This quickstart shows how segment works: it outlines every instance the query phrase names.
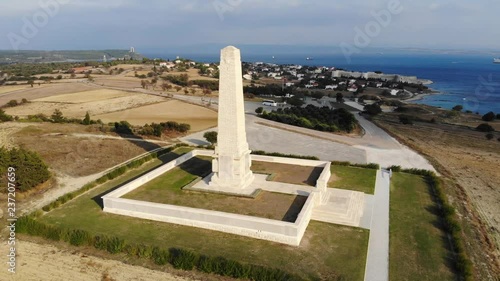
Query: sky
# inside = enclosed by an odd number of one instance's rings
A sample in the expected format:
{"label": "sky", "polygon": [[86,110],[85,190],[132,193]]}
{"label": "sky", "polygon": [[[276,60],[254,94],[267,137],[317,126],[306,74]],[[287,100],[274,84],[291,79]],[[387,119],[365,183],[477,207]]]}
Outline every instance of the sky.
{"label": "sky", "polygon": [[346,49],[351,51],[374,47],[426,48],[437,49],[487,49],[500,51],[500,1],[496,0],[348,0],[132,0],[0,0],[0,50],[23,49],[42,50],[127,49],[133,45],[137,51],[149,52],[181,49],[185,48],[203,51],[205,46],[244,45],[285,45],[320,46],[333,52]]}

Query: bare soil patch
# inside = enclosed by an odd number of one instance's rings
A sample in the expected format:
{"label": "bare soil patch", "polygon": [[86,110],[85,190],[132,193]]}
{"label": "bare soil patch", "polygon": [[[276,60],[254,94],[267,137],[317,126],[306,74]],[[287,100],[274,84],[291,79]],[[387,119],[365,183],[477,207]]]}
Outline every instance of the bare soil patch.
{"label": "bare soil patch", "polygon": [[[79,103],[42,102],[33,102],[10,108],[6,108],[6,113],[12,115],[24,117],[39,113],[49,116],[57,109],[61,110],[65,117],[82,118],[82,120],[88,110],[92,119],[96,120],[100,118],[95,116],[97,115],[112,112],[122,111],[126,109],[135,108],[140,106],[162,102],[166,100],[166,98],[157,96],[142,94],[131,94],[127,96],[104,100],[99,100],[87,102]],[[127,120],[127,112],[116,113],[116,121]]]}
{"label": "bare soil patch", "polygon": [[122,91],[106,89],[98,89],[100,90],[95,90],[83,92],[77,92],[69,94],[65,94],[47,97],[33,100],[33,102],[43,102],[66,103],[84,103],[88,102],[105,100],[110,99],[138,95],[137,93],[126,92]]}
{"label": "bare soil patch", "polygon": [[207,108],[191,104],[176,100],[171,100],[151,105],[143,106],[121,111],[97,115],[92,118],[103,120],[105,122],[111,122],[123,120],[126,120],[133,125],[142,125],[153,122],[158,122],[175,121],[181,123],[187,123],[191,125],[191,132],[201,131],[216,126],[217,122],[217,113]]}
{"label": "bare soil patch", "polygon": [[299,166],[286,164],[263,162],[254,161],[253,160],[251,170],[259,173],[274,174],[273,181],[295,184],[315,186],[316,182],[320,175],[323,170],[323,167],[317,167]]}
{"label": "bare soil patch", "polygon": [[[6,95],[0,95],[0,106],[5,104],[9,101],[14,99],[20,101],[25,98],[29,101],[36,99],[41,98],[57,95],[88,91],[95,90],[95,87],[90,86],[84,83],[61,83],[57,84],[41,84],[40,86],[36,85],[32,88],[30,87],[9,93]],[[1,90],[4,87],[0,87]]]}
{"label": "bare soil patch", "polygon": [[[50,280],[55,281],[78,280],[144,280],[158,280],[173,281],[192,280],[194,279],[175,276],[169,273],[153,270],[138,266],[130,265],[114,260],[108,260],[98,257],[85,254],[77,250],[65,249],[61,249],[51,245],[45,244],[39,244],[22,240],[18,240],[16,247],[18,256],[17,259],[17,269],[15,274],[11,274],[6,270],[0,271],[0,279],[12,281],[29,281]],[[2,253],[8,253],[6,242],[1,244]]]}

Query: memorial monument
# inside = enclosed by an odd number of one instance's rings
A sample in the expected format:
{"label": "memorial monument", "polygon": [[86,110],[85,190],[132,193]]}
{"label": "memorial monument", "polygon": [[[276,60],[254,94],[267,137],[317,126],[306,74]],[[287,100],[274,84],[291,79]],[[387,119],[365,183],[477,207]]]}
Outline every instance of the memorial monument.
{"label": "memorial monument", "polygon": [[255,178],[250,168],[251,164],[250,152],[246,136],[245,119],[244,100],[242,78],[242,67],[240,50],[232,46],[229,46],[221,50],[219,93],[218,132],[218,141],[215,150],[215,155],[212,165],[213,174],[209,186],[221,189],[243,189],[249,186]]}

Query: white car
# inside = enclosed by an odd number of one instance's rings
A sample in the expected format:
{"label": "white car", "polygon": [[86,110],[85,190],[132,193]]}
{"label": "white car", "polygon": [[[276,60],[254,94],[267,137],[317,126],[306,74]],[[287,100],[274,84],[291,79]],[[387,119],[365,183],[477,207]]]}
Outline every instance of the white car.
{"label": "white car", "polygon": [[266,106],[270,106],[277,107],[278,105],[276,101],[272,100],[265,100],[261,103]]}

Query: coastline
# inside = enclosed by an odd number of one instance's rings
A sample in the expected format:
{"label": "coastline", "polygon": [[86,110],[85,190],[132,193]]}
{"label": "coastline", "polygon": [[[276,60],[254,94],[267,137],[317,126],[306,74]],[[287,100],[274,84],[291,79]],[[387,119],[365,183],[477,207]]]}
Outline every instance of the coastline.
{"label": "coastline", "polygon": [[414,94],[414,96],[408,99],[402,100],[405,102],[410,102],[420,101],[424,99],[425,97],[430,96],[442,94],[440,93],[442,92],[432,89],[429,88],[430,92],[421,94]]}

